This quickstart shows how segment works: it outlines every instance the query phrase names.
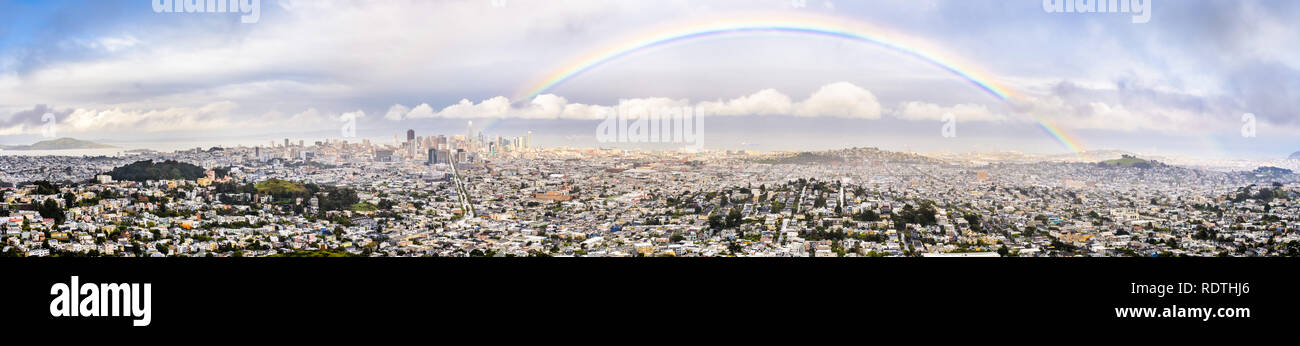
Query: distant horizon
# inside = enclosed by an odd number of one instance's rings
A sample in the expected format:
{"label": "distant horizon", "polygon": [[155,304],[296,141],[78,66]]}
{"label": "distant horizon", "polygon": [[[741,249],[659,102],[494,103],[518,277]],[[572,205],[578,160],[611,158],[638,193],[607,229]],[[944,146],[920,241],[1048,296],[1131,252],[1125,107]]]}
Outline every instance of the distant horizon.
{"label": "distant horizon", "polygon": [[[1050,152],[1032,152],[1013,149],[981,150],[977,148],[965,151],[929,151],[886,144],[878,144],[813,147],[796,149],[770,149],[756,148],[752,145],[739,145],[727,147],[707,146],[701,150],[710,152],[731,151],[742,151],[765,154],[812,152],[824,152],[854,149],[874,149],[891,152],[916,154],[927,156],[941,156],[991,154],[1014,154],[1045,159],[1073,157],[1088,159],[1087,154],[1131,154],[1150,159],[1171,158],[1204,161],[1273,161],[1290,159],[1293,153],[1276,156],[1236,157],[1201,157],[1181,154],[1145,152],[1140,150],[1114,149],[1093,149],[1080,153],[1066,151]],[[189,141],[181,139],[137,141],[106,139],[88,139],[62,137],[58,139],[71,139],[113,146],[112,148],[83,148],[48,150],[24,150],[0,149],[0,155],[20,153],[24,156],[35,156],[79,152],[102,154],[114,152],[120,153],[144,150],[162,152],[184,151],[197,149],[270,147],[271,141],[276,146],[281,146],[285,137],[273,138],[269,137],[243,138],[235,140]],[[683,146],[661,145],[647,147],[620,143],[552,145],[537,143],[539,147],[546,149],[599,150],[619,150],[653,152],[679,152],[685,150]],[[317,142],[336,141],[345,141],[350,144],[357,144],[369,139],[373,145],[392,147],[391,138],[380,136],[347,138],[327,137],[289,137],[291,144],[297,145],[300,140],[309,148]],[[458,134],[441,134],[452,138]],[[543,135],[533,134],[539,138],[548,138]],[[73,157],[83,155],[74,153]]]}

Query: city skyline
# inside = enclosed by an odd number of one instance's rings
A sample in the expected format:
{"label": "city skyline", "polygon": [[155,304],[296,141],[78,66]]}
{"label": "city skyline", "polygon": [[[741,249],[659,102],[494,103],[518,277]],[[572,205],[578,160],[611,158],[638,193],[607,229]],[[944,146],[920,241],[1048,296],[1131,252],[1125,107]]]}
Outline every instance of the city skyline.
{"label": "city skyline", "polygon": [[[44,114],[52,114],[59,136],[162,149],[260,142],[280,137],[336,139],[343,119],[356,119],[356,138],[378,138],[407,129],[435,132],[477,119],[488,135],[515,136],[534,130],[539,146],[604,147],[593,135],[598,119],[621,106],[707,109],[705,149],[783,151],[870,147],[929,152],[1012,151],[1048,154],[1108,150],[1213,158],[1280,158],[1300,149],[1296,140],[1300,58],[1294,50],[1300,4],[1272,2],[1154,2],[1146,12],[1150,20],[1138,24],[1128,13],[1051,13],[1037,0],[900,3],[807,1],[574,2],[486,1],[380,3],[263,1],[256,23],[242,23],[239,15],[155,12],[148,2],[7,2],[0,43],[0,143],[27,144],[43,139]],[[948,113],[958,129],[952,137],[941,135]],[[425,22],[438,22],[437,30],[412,29]],[[1211,32],[1201,26],[1206,21],[1218,24]],[[1253,136],[1242,135],[1249,122]]]}

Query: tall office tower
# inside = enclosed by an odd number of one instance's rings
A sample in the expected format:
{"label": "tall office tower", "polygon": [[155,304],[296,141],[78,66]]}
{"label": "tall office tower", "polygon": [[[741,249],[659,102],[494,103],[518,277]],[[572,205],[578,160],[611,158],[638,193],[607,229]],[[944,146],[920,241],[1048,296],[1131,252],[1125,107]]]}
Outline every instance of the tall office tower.
{"label": "tall office tower", "polygon": [[427,150],[427,158],[426,165],[430,165],[437,164],[437,150],[432,148]]}
{"label": "tall office tower", "polygon": [[406,132],[407,137],[407,141],[413,141],[415,138],[415,131],[412,129],[408,129],[407,134]]}
{"label": "tall office tower", "polygon": [[290,146],[290,139],[286,138],[284,140],[284,147],[287,148]]}
{"label": "tall office tower", "polygon": [[467,141],[472,141],[473,139],[473,122],[469,120],[466,138]]}
{"label": "tall office tower", "polygon": [[527,149],[531,146],[533,145],[532,131],[527,131],[527,136],[525,140],[521,145],[523,149]]}

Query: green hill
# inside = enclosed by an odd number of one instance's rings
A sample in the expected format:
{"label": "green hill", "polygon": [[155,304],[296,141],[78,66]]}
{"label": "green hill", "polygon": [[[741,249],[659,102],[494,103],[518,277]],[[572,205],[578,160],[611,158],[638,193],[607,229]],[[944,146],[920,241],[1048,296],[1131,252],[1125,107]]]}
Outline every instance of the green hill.
{"label": "green hill", "polygon": [[1162,164],[1153,160],[1144,160],[1128,155],[1123,155],[1122,158],[1118,159],[1104,161],[1097,163],[1101,166],[1108,167],[1124,167],[1141,168],[1143,169],[1161,166]]}
{"label": "green hill", "polygon": [[800,152],[798,153],[790,154],[773,157],[754,160],[755,163],[770,164],[784,164],[807,165],[812,165],[836,163],[841,163],[845,161],[843,157],[831,153],[817,152]]}
{"label": "green hill", "polygon": [[38,142],[31,145],[0,145],[0,149],[7,150],[21,151],[34,150],[64,150],[87,149],[93,149],[116,148],[113,146],[86,141],[79,140],[71,138],[58,138],[60,139],[47,140]]}
{"label": "green hill", "polygon": [[302,197],[308,195],[309,191],[302,184],[278,179],[270,179],[257,183],[255,187],[259,193],[272,195],[278,198],[286,198],[294,196]]}
{"label": "green hill", "polygon": [[107,173],[115,180],[124,181],[170,180],[194,180],[205,176],[205,169],[195,165],[170,160],[159,163],[148,160],[146,161],[140,161],[116,168]]}

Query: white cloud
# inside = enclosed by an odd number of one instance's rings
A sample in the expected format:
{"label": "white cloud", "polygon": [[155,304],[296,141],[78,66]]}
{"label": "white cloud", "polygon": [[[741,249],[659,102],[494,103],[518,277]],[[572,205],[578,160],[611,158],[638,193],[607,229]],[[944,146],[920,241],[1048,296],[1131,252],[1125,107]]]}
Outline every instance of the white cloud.
{"label": "white cloud", "polygon": [[152,110],[131,110],[119,108],[101,109],[78,108],[59,122],[59,131],[79,133],[108,131],[117,132],[125,131],[136,132],[155,132],[181,130],[206,130],[235,128],[236,124],[230,120],[229,113],[240,106],[232,102],[216,102],[197,108],[180,107]]}
{"label": "white cloud", "polygon": [[431,118],[436,116],[434,111],[431,106],[425,103],[416,107],[409,112],[406,116],[409,118]]}
{"label": "white cloud", "polygon": [[362,110],[356,110],[356,111],[344,113],[339,116],[338,119],[343,120],[347,120],[365,118],[367,114]]}
{"label": "white cloud", "polygon": [[807,117],[839,117],[877,119],[881,114],[881,106],[871,92],[852,84],[842,82],[824,86],[802,102],[792,102],[791,98],[773,89],[768,89],[734,99],[694,103],[685,99],[655,98],[641,98],[621,99],[616,106],[570,103],[565,98],[551,94],[539,95],[525,105],[515,107],[506,97],[498,96],[476,103],[465,99],[434,113],[426,103],[411,110],[400,104],[391,107],[385,118],[390,120],[432,118],[513,118],[536,119],[600,119],[615,112],[626,112],[630,114],[641,114],[656,110],[675,108],[692,108],[699,116],[792,115]]}
{"label": "white cloud", "polygon": [[754,94],[727,101],[701,102],[697,109],[703,114],[728,116],[743,115],[787,115],[792,113],[793,105],[791,98],[773,89],[765,89]]}
{"label": "white cloud", "polygon": [[[315,108],[309,108],[302,112],[295,114],[288,119],[288,123],[293,123],[302,124],[317,121],[324,119],[319,111]],[[271,118],[276,120],[278,118]]]}
{"label": "white cloud", "polygon": [[[239,104],[229,101],[221,101],[196,107],[134,108],[119,106],[100,108],[78,108],[54,112],[67,114],[57,118],[56,129],[60,134],[77,135],[93,134],[97,135],[112,134],[135,136],[151,133],[175,132],[208,133],[216,131],[229,131],[258,130],[268,128],[282,128],[298,130],[319,130],[335,127],[339,119],[365,117],[365,112],[361,110],[340,115],[327,114],[313,107],[290,115],[274,110],[252,116],[243,113]],[[20,124],[0,128],[0,135],[39,134],[43,124]]]}
{"label": "white cloud", "polygon": [[875,96],[868,90],[846,82],[840,82],[824,86],[814,93],[806,100],[796,105],[794,111],[794,115],[808,117],[837,117],[877,119],[881,116],[881,107]]}
{"label": "white cloud", "polygon": [[384,118],[388,120],[401,120],[407,117],[407,115],[411,110],[410,108],[400,104],[396,104],[391,107],[385,115]]}

